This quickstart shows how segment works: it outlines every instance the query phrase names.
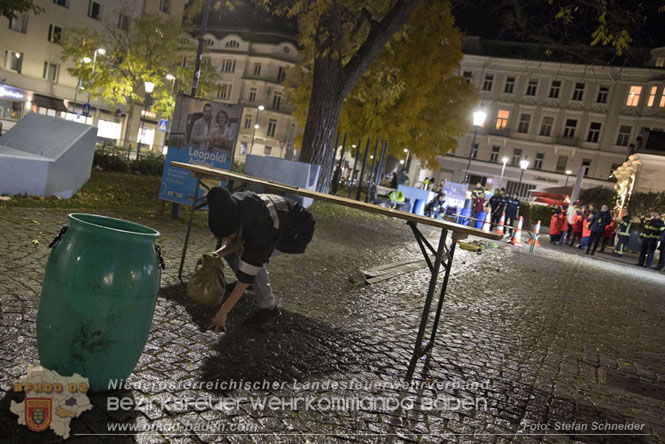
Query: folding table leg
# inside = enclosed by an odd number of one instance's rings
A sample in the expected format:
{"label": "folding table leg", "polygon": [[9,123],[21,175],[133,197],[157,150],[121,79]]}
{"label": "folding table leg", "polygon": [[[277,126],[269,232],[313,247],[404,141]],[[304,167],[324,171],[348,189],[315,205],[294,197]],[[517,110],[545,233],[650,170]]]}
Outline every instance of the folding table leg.
{"label": "folding table leg", "polygon": [[[423,341],[432,302],[437,282],[438,277],[444,254],[447,235],[447,229],[442,229],[436,255],[435,263],[433,268],[428,290],[422,314],[413,354],[406,375],[406,381],[410,382],[413,376],[418,359],[426,354],[431,345],[423,347]],[[439,309],[436,313],[439,314]]]}
{"label": "folding table leg", "polygon": [[201,180],[198,176],[192,203],[184,244],[178,274],[178,278],[182,283],[182,273],[184,265],[191,230],[191,226],[193,221],[194,214],[197,208],[198,197],[201,184]]}

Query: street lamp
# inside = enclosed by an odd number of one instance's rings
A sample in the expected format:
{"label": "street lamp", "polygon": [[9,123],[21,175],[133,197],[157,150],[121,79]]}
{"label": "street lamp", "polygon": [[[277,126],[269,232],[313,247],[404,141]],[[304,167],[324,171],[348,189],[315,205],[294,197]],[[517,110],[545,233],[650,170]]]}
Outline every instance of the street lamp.
{"label": "street lamp", "polygon": [[[94,51],[94,53],[92,61],[92,70],[90,80],[88,83],[88,101],[87,99],[88,111],[90,108],[90,90],[91,92],[90,84],[93,80],[94,79],[95,69],[97,54],[104,55],[106,51],[105,50],[104,48],[99,48]],[[88,57],[84,57],[83,61],[86,63],[90,63],[90,58]]]}
{"label": "street lamp", "polygon": [[136,160],[140,160],[140,152],[142,140],[144,136],[143,132],[144,128],[144,120],[147,114],[147,110],[149,106],[149,102],[151,102],[151,98],[150,94],[153,92],[155,84],[149,81],[145,81],[144,84],[145,91],[144,110],[143,116],[141,120],[140,132],[139,133],[139,138],[137,146],[137,155]]}
{"label": "street lamp", "polygon": [[479,110],[473,113],[473,121],[474,133],[470,150],[464,182],[467,185],[469,181],[469,175],[470,165],[472,157],[473,151],[475,145],[478,128],[480,128],[484,123],[487,116],[485,112]]}
{"label": "street lamp", "polygon": [[166,79],[172,81],[172,92],[173,90],[176,77],[169,73],[165,75]]}
{"label": "street lamp", "polygon": [[524,171],[528,168],[530,161],[526,158],[520,161],[520,166],[521,172],[518,186],[517,190],[518,194],[518,196],[520,195],[521,187],[522,180]]}
{"label": "street lamp", "polygon": [[498,184],[498,188],[500,188],[502,183],[502,181],[504,174],[506,165],[509,159],[507,158],[509,157],[504,156],[502,159],[503,164],[501,172],[501,176]]}
{"label": "street lamp", "polygon": [[259,115],[260,111],[264,110],[266,108],[262,105],[259,105],[258,108],[256,115],[256,122],[254,126],[254,130],[253,131],[251,144],[249,154],[251,154],[253,150],[254,141],[255,137],[256,129],[260,128],[259,127],[258,120],[259,122]]}
{"label": "street lamp", "polygon": [[566,177],[565,186],[567,186],[568,180],[571,173],[572,175],[572,171],[571,170],[567,170],[565,171]]}

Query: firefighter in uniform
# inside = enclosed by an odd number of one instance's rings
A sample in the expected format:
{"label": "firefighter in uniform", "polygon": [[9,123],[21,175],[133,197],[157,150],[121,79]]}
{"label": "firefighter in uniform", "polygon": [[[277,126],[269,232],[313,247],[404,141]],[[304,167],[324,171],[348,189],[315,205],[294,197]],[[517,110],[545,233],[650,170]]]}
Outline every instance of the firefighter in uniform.
{"label": "firefighter in uniform", "polygon": [[665,223],[660,218],[659,213],[654,212],[651,220],[646,223],[642,232],[640,235],[642,242],[641,250],[637,266],[651,267],[656,247],[665,229]]}
{"label": "firefighter in uniform", "polygon": [[613,256],[618,257],[623,257],[624,250],[629,241],[630,237],[630,230],[632,225],[631,218],[631,214],[626,214],[619,223],[617,229],[618,236],[618,240],[617,245],[613,253]]}
{"label": "firefighter in uniform", "polygon": [[[251,192],[239,192],[231,195],[226,188],[212,187],[207,195],[209,229],[217,238],[222,240],[222,247],[216,252],[226,259],[238,279],[233,288],[208,326],[216,331],[225,330],[226,316],[234,307],[250,284],[253,286],[255,302],[259,309],[244,322],[250,325],[259,325],[273,320],[280,316],[265,265],[271,258],[283,253],[292,254],[303,253],[313,236],[315,223],[310,213],[299,204],[280,196],[269,194],[258,194]],[[233,246],[241,241],[242,250],[239,255]]]}

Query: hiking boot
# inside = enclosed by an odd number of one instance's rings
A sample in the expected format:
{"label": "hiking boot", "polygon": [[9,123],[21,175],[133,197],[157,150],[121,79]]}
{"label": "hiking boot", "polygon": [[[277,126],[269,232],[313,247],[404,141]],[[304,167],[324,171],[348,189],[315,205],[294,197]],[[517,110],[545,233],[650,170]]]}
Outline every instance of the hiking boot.
{"label": "hiking boot", "polygon": [[273,321],[281,316],[281,313],[276,306],[272,308],[268,308],[260,309],[256,311],[248,318],[244,322],[245,325],[254,326],[259,326],[267,323]]}

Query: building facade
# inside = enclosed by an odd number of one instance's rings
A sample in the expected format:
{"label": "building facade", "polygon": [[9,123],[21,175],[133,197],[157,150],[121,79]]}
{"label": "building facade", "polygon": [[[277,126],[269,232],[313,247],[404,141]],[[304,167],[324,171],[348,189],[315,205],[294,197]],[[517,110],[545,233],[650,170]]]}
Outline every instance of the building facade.
{"label": "building facade", "polygon": [[[125,141],[135,144],[139,134],[125,134],[128,127],[135,129],[142,127],[142,142],[150,145],[163,143],[163,133],[156,131],[158,123],[152,113],[134,113],[135,122],[127,122],[128,117],[127,108],[114,106],[93,99],[89,101],[87,92],[81,89],[79,80],[68,73],[71,61],[66,63],[61,60],[63,36],[67,28],[86,28],[101,32],[107,26],[127,29],[133,18],[149,14],[182,20],[185,0],[121,0],[117,1],[73,0],[36,0],[35,3],[45,10],[39,16],[32,13],[21,14],[14,20],[0,19],[0,55],[2,62],[0,73],[0,120],[3,134],[28,112],[35,112],[98,126],[98,138],[114,143]],[[91,115],[85,116],[83,109],[89,102]],[[92,62],[102,55],[96,53],[89,56]]]}
{"label": "building facade", "polygon": [[[493,55],[484,41],[476,38],[466,38],[463,47],[465,53],[461,66],[462,74],[478,89],[480,98],[479,108],[487,115],[483,126],[474,129],[459,139],[457,149],[439,160],[441,165],[440,178],[460,182],[464,181],[470,156],[469,176],[471,185],[481,181],[487,188],[506,187],[508,192],[518,192],[522,198],[529,199],[529,190],[575,184],[579,172],[583,176],[582,188],[601,186],[612,188],[615,182],[612,174],[627,158],[638,134],[645,128],[653,130],[665,129],[665,48],[652,50],[652,59],[645,67],[625,67],[564,63]],[[517,43],[500,43],[513,47],[503,53],[520,54]],[[528,167],[523,170],[519,164],[528,159]],[[476,141],[472,147],[475,131]]]}
{"label": "building facade", "polygon": [[295,35],[273,31],[258,32],[247,29],[211,28],[205,37],[206,53],[215,69],[220,73],[221,79],[218,91],[210,98],[220,101],[242,104],[243,108],[235,152],[235,161],[244,163],[247,154],[263,155],[279,157],[293,157],[293,142],[297,129],[296,119],[291,116],[294,108],[286,99],[284,82],[288,69],[294,67],[298,61],[298,54]]}

